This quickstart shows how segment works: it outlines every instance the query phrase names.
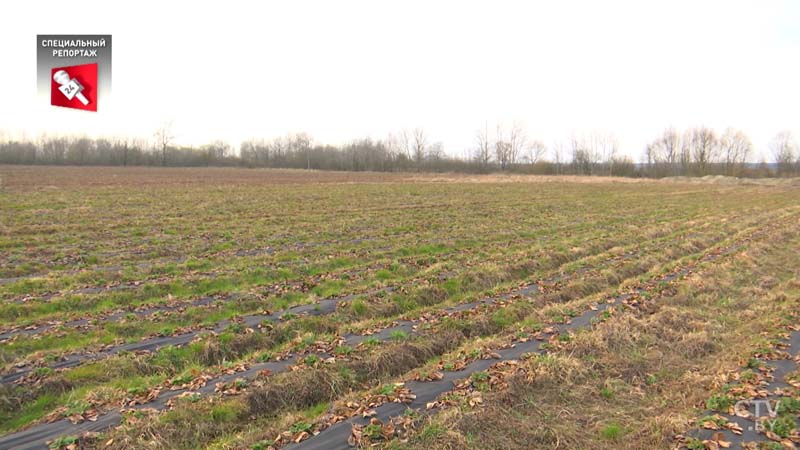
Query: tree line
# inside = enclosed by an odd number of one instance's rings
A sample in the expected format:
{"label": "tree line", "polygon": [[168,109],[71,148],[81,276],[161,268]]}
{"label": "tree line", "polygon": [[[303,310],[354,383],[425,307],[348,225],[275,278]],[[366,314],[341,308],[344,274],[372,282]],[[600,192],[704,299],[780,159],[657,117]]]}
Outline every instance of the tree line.
{"label": "tree line", "polygon": [[768,149],[772,162],[753,163],[754,145],[743,131],[728,128],[721,134],[707,127],[696,127],[681,131],[669,127],[647,144],[638,163],[619,153],[619,141],[613,134],[597,132],[576,134],[547,146],[542,141],[530,138],[519,124],[489,128],[488,124],[475,133],[473,146],[460,157],[445,153],[442,143],[435,141],[421,128],[391,134],[384,139],[362,138],[340,145],[318,143],[307,133],[294,133],[271,139],[252,139],[242,142],[237,152],[225,141],[217,141],[197,147],[177,146],[170,125],[161,126],[149,140],[133,138],[97,138],[43,135],[33,140],[0,139],[0,164],[11,164],[146,166],[235,166],[349,171],[411,171],[479,173],[502,172],[561,175],[565,174],[605,176],[650,177],[722,175],[741,177],[800,176],[800,147],[791,132],[780,132],[770,141]]}

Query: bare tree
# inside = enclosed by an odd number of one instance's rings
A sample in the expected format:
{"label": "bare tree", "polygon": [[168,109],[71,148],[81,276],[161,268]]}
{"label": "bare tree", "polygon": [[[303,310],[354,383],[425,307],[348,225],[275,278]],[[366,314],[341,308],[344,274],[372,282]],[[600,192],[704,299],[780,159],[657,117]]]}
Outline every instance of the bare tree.
{"label": "bare tree", "polygon": [[673,128],[666,128],[662,134],[646,146],[645,153],[645,159],[652,176],[665,176],[669,175],[676,176],[681,173],[680,154],[681,156],[681,135]]}
{"label": "bare tree", "polygon": [[43,137],[41,141],[41,152],[44,162],[51,164],[61,164],[64,162],[69,144],[69,139],[62,137]]}
{"label": "bare tree", "polygon": [[174,135],[172,130],[173,126],[172,122],[165,122],[156,130],[155,134],[156,146],[160,150],[161,158],[161,165],[166,167],[167,151],[168,149],[174,139]]}
{"label": "bare tree", "polygon": [[[648,165],[644,171],[632,159],[619,155],[619,142],[613,134],[601,132],[576,134],[551,146],[547,156],[554,164],[539,164],[548,150],[540,141],[529,139],[520,125],[516,124],[509,128],[497,127],[496,134],[488,132],[488,123],[474,135],[477,146],[467,146],[460,157],[448,155],[440,142],[432,142],[420,128],[378,141],[368,138],[357,139],[341,146],[315,143],[306,133],[290,134],[272,139],[252,139],[241,143],[239,154],[234,154],[227,143],[219,141],[196,147],[174,145],[171,123],[165,123],[150,139],[140,139],[75,136],[40,135],[31,142],[12,134],[13,140],[0,139],[0,164],[152,165],[198,166],[207,165],[233,165],[328,170],[377,170],[382,171],[415,170],[476,172],[491,169],[495,164],[505,170],[513,169],[517,163],[532,164],[517,168],[537,173],[631,176],[703,175],[723,172],[728,175],[761,177],[775,175],[774,165],[746,165],[753,153],[753,144],[743,132],[729,128],[719,138],[711,128],[693,128],[681,134],[671,127],[646,145],[642,160]],[[800,173],[800,147],[790,132],[782,132],[769,145],[781,176]]]}
{"label": "bare tree", "polygon": [[748,136],[741,131],[728,128],[720,139],[720,145],[724,166],[725,174],[729,176],[738,176],[742,170],[753,149],[753,145]]}
{"label": "bare tree", "polygon": [[387,157],[393,160],[397,158],[402,151],[398,138],[393,134],[389,133],[383,141],[386,148]]}
{"label": "bare tree", "polygon": [[527,145],[525,158],[529,164],[534,165],[538,163],[542,158],[546,151],[546,147],[544,143],[538,140],[533,140]]}
{"label": "bare tree", "polygon": [[229,144],[221,140],[217,140],[202,147],[203,156],[205,160],[205,165],[208,166],[212,164],[223,162],[230,155],[231,149]]}
{"label": "bare tree", "polygon": [[660,139],[660,144],[661,158],[671,175],[676,176],[680,174],[679,157],[681,145],[681,135],[673,128],[669,128],[665,130]]}
{"label": "bare tree", "polygon": [[399,147],[406,160],[413,161],[412,149],[412,141],[411,134],[408,130],[404,130],[400,132],[399,143]]}
{"label": "bare tree", "polygon": [[778,176],[789,176],[792,172],[792,166],[795,162],[796,158],[800,158],[800,153],[798,150],[798,144],[791,132],[784,131],[777,134],[770,142],[769,147],[773,155],[777,168]]}
{"label": "bare tree", "polygon": [[413,161],[417,168],[417,170],[421,170],[422,164],[425,158],[428,144],[428,138],[425,132],[422,128],[416,128],[410,132],[407,130],[403,130],[401,134],[400,143],[401,147],[409,160]]}
{"label": "bare tree", "polygon": [[106,138],[101,137],[94,140],[94,153],[91,157],[90,165],[99,163],[105,165],[109,165],[114,162],[115,154],[115,147],[112,141]]}
{"label": "bare tree", "polygon": [[494,144],[495,150],[495,156],[497,163],[499,163],[501,171],[505,171],[508,164],[509,158],[509,152],[508,145],[504,138],[503,133],[502,126],[498,124],[496,127],[496,136]]}
{"label": "bare tree", "polygon": [[289,147],[287,140],[283,137],[277,137],[271,141],[268,145],[268,151],[272,156],[273,160],[281,164],[286,164],[287,154]]}
{"label": "bare tree", "polygon": [[307,170],[311,168],[311,155],[312,139],[310,135],[304,132],[300,132],[287,136],[289,150],[302,157],[306,163],[305,165]]}
{"label": "bare tree", "polygon": [[508,141],[508,164],[511,165],[516,164],[527,143],[527,136],[525,131],[521,124],[514,122],[509,130]]}
{"label": "bare tree", "polygon": [[547,147],[541,140],[535,140],[528,144],[528,162],[531,164],[535,164],[539,162],[544,156],[547,151]]}
{"label": "bare tree", "polygon": [[417,165],[418,171],[421,167],[424,160],[428,143],[428,139],[423,129],[419,128],[415,128],[413,132],[412,137],[412,151],[414,160]]}
{"label": "bare tree", "polygon": [[681,147],[679,157],[680,174],[684,175],[688,175],[691,168],[692,156],[692,147],[690,135],[689,131],[684,133],[684,134],[681,140]]}
{"label": "bare tree", "polygon": [[444,150],[444,146],[442,142],[435,142],[425,147],[427,148],[426,153],[426,158],[431,161],[438,162],[444,159],[445,155]]}
{"label": "bare tree", "polygon": [[115,145],[119,152],[121,161],[123,166],[127,166],[129,161],[130,148],[131,146],[129,138],[120,138],[116,141]]}
{"label": "bare tree", "polygon": [[555,165],[556,172],[557,176],[563,173],[563,169],[565,150],[565,144],[560,140],[555,142],[552,148],[553,161]]}
{"label": "bare tree", "polygon": [[572,162],[576,174],[583,175],[597,175],[599,171],[598,167],[603,160],[604,156],[604,152],[609,151],[617,145],[610,140],[606,143],[606,135],[596,132],[578,135],[573,133],[570,140],[570,144],[572,155]]}
{"label": "bare tree", "polygon": [[597,147],[597,151],[600,161],[602,161],[607,168],[606,174],[610,177],[613,173],[613,167],[616,160],[619,149],[619,141],[616,136],[610,133],[595,133],[595,140]]}
{"label": "bare tree", "polygon": [[697,127],[687,131],[685,142],[686,143],[693,162],[696,166],[698,175],[703,176],[708,174],[708,165],[715,162],[719,153],[719,140],[713,130],[705,127]]}
{"label": "bare tree", "polygon": [[94,147],[94,142],[84,135],[80,137],[72,140],[68,146],[67,151],[67,159],[70,164],[82,165],[88,162],[88,158]]}
{"label": "bare tree", "polygon": [[590,169],[589,173],[592,175],[597,175],[599,171],[597,166],[603,161],[602,143],[600,134],[596,132],[590,132],[592,133],[582,135],[582,146],[590,165]]}
{"label": "bare tree", "polygon": [[475,152],[474,159],[478,165],[481,171],[487,171],[491,160],[491,145],[488,130],[488,123],[486,123],[484,129],[477,132],[476,137],[477,148]]}
{"label": "bare tree", "polygon": [[584,147],[584,140],[574,133],[570,136],[569,145],[572,159],[571,163],[575,174],[582,175],[591,173],[591,162],[587,151]]}
{"label": "bare tree", "polygon": [[498,125],[496,129],[495,151],[496,157],[502,171],[507,170],[511,165],[515,164],[526,143],[527,138],[523,128],[516,122],[510,127],[507,135],[504,134],[502,126]]}
{"label": "bare tree", "polygon": [[403,138],[405,133],[401,132],[399,136],[396,136],[390,133],[385,140],[388,157],[393,163],[396,169],[394,170],[401,170],[406,169],[410,160],[410,155],[408,151],[407,140]]}

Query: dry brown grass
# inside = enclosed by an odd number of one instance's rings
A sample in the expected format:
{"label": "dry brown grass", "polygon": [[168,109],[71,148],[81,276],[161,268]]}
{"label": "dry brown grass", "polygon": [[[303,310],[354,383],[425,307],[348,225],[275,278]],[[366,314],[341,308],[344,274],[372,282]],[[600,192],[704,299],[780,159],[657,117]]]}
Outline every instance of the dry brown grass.
{"label": "dry brown grass", "polygon": [[218,364],[226,360],[234,360],[251,351],[261,348],[271,348],[287,339],[291,332],[287,326],[280,324],[279,326],[266,330],[262,330],[252,333],[246,333],[234,335],[230,341],[223,343],[218,340],[207,340],[203,341],[201,350],[198,355],[199,362],[205,365],[209,365]]}
{"label": "dry brown grass", "polygon": [[769,187],[780,186],[800,186],[800,179],[742,179],[727,177],[705,177],[701,178],[677,177],[657,180],[636,178],[614,177],[526,175],[522,174],[490,174],[480,175],[453,173],[399,173],[322,171],[287,169],[253,169],[230,167],[173,168],[153,167],[38,166],[0,165],[0,177],[3,189],[15,190],[20,189],[55,190],[66,187],[76,187],[85,188],[103,186],[129,186],[133,187],[178,185],[186,187],[211,183],[225,185],[249,185],[343,183],[382,183],[391,182],[414,183],[535,183],[624,184],[663,183],[726,186],[748,185]]}
{"label": "dry brown grass", "polygon": [[387,378],[404,373],[410,368],[419,366],[432,357],[445,353],[463,340],[463,335],[454,331],[445,331],[440,333],[425,335],[414,341],[382,345],[373,352],[363,358],[336,364],[331,367],[326,367],[282,373],[269,378],[265,383],[248,394],[246,398],[249,414],[256,416],[273,415],[289,409],[305,408],[323,402],[332,400],[352,389],[378,383]]}
{"label": "dry brown grass", "polygon": [[303,408],[312,406],[321,402],[330,400],[354,387],[354,382],[331,370],[313,369],[279,374],[266,385],[250,393],[246,398],[246,403],[250,414],[259,416],[268,415],[273,415],[290,408]]}
{"label": "dry brown grass", "polygon": [[[699,413],[710,389],[716,387],[725,374],[737,369],[755,349],[780,331],[782,320],[799,306],[796,291],[796,231],[787,230],[772,237],[771,243],[759,243],[727,262],[720,263],[679,283],[660,297],[646,301],[640,310],[618,313],[588,331],[580,333],[549,356],[529,359],[524,362],[526,373],[511,379],[508,388],[485,394],[483,406],[453,408],[432,419],[405,445],[396,444],[395,448],[456,449],[641,449],[670,448],[674,445],[673,436],[684,431],[694,415]],[[786,295],[787,290],[795,289],[795,295]]]}

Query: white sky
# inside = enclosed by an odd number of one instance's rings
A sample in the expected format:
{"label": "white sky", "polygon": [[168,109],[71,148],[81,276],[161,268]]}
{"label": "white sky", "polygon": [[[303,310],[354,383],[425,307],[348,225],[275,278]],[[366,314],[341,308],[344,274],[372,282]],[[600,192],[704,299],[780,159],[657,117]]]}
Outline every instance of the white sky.
{"label": "white sky", "polygon": [[[8,2],[2,6],[3,25],[0,29],[0,56],[5,60],[0,75],[0,131],[10,135],[47,133],[123,134],[150,137],[160,123],[172,120],[179,144],[199,144],[221,138],[235,145],[249,137],[271,137],[304,130],[320,142],[338,143],[367,135],[378,138],[405,128],[422,127],[451,154],[460,155],[474,144],[475,132],[487,122],[524,123],[530,136],[549,144],[574,132],[609,131],[619,136],[623,152],[639,159],[644,144],[666,127],[711,126],[721,132],[727,125],[743,129],[761,152],[774,134],[786,128],[800,134],[800,1],[663,1],[455,2],[395,1],[169,2],[164,0],[131,2],[87,1],[70,3],[66,15],[64,1]],[[113,103],[96,114],[51,107],[36,94],[36,34],[113,34]]]}

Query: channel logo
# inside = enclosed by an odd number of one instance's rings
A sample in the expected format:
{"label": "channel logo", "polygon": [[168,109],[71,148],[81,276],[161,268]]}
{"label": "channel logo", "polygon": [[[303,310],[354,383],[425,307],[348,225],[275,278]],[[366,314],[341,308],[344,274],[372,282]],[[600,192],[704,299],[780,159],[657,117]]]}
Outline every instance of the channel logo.
{"label": "channel logo", "polygon": [[39,100],[43,106],[53,107],[95,112],[106,110],[111,103],[112,35],[37,35],[37,88]]}
{"label": "channel logo", "polygon": [[53,68],[51,71],[51,105],[97,112],[97,94],[98,90],[97,81],[97,63]]}

